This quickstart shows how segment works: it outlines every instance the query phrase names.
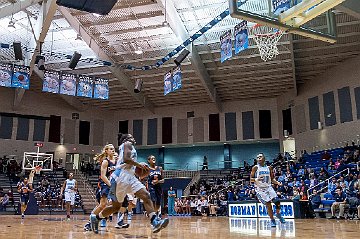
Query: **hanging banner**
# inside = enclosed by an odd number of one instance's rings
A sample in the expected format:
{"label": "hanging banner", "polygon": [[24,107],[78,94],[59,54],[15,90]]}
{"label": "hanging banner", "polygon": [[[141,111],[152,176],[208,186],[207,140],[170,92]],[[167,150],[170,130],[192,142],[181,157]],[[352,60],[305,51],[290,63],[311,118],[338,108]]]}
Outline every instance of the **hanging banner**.
{"label": "hanging banner", "polygon": [[60,87],[60,94],[70,95],[71,96],[75,96],[76,94],[76,78],[77,78],[76,74],[68,73],[63,73],[61,74]]}
{"label": "hanging banner", "polygon": [[93,79],[92,77],[80,75],[78,80],[77,91],[77,96],[83,97],[92,98],[93,94]]}
{"label": "hanging banner", "polygon": [[232,43],[231,34],[231,29],[224,33],[224,34],[220,36],[221,54],[221,63],[222,63],[228,59],[232,57]]}
{"label": "hanging banner", "polygon": [[95,78],[94,83],[94,98],[96,99],[100,99],[105,100],[109,99],[109,92],[108,79],[99,78]]}
{"label": "hanging banner", "polygon": [[247,21],[242,21],[242,22],[235,26],[234,30],[235,46],[235,54],[237,54],[240,52],[246,50],[244,49],[248,49],[249,44],[248,39],[248,34]]}
{"label": "hanging banner", "polygon": [[182,75],[181,68],[182,67],[178,66],[173,70],[172,79],[173,79],[172,84],[172,91],[174,91],[182,88]]}
{"label": "hanging banner", "polygon": [[279,16],[280,13],[287,11],[291,7],[290,0],[272,0],[273,10],[273,12],[275,16]]}
{"label": "hanging banner", "polygon": [[172,93],[172,83],[173,81],[172,74],[173,73],[169,72],[165,74],[164,79],[164,95],[166,95],[170,93],[171,91]]}
{"label": "hanging banner", "polygon": [[11,64],[4,63],[0,63],[0,86],[5,87],[11,87],[12,85],[11,83],[13,71],[13,65]]}
{"label": "hanging banner", "polygon": [[27,89],[29,89],[30,83],[30,78],[29,80],[30,73],[30,69],[28,66],[24,66],[14,65],[12,79],[12,87]]}
{"label": "hanging banner", "polygon": [[43,87],[42,91],[44,92],[55,93],[59,93],[60,87],[60,72],[47,70],[44,72]]}

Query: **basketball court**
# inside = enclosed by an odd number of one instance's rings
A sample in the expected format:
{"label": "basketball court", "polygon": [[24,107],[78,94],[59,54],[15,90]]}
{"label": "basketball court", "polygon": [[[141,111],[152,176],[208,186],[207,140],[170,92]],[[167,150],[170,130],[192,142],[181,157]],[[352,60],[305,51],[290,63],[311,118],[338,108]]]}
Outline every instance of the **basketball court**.
{"label": "basketball court", "polygon": [[[156,73],[157,78],[155,83],[149,81],[143,85],[145,89],[141,92],[142,81],[135,88],[140,94],[134,96],[132,80],[139,78],[134,71],[128,73],[128,78],[122,71],[118,73],[119,69],[136,69],[131,65],[122,65],[118,63],[122,67],[107,69],[110,57],[98,46],[96,41],[92,42],[89,32],[81,25],[81,21],[74,20],[76,15],[81,19],[80,13],[71,12],[63,7],[56,13],[58,18],[62,14],[70,24],[63,24],[78,31],[78,38],[90,39],[88,47],[102,57],[93,68],[106,68],[102,74],[114,76],[109,82],[113,85],[117,78],[124,79],[126,86],[111,85],[110,89],[117,95],[113,100],[103,103],[94,103],[94,107],[102,107],[106,110],[118,110],[123,101],[133,97],[134,102],[129,102],[137,109],[142,107],[153,112],[155,107],[181,105],[188,99],[207,98],[196,103],[204,103],[211,99],[211,103],[218,105],[215,86],[225,88],[218,91],[224,101],[231,102],[233,96],[239,100],[247,100],[256,93],[259,87],[265,95],[270,92],[269,97],[276,97],[290,90],[296,90],[295,67],[293,41],[310,42],[314,41],[329,44],[335,44],[338,38],[337,25],[337,19],[342,17],[334,8],[346,0],[292,0],[288,2],[279,0],[275,7],[272,0],[230,0],[216,2],[224,12],[217,16],[206,26],[201,26],[203,31],[200,36],[196,36],[197,32],[188,39],[180,34],[176,35],[177,40],[168,44],[167,48],[173,48],[175,43],[185,48],[182,41],[191,43],[204,34],[210,29],[230,15],[232,24],[224,25],[218,32],[230,29],[242,21],[247,21],[243,25],[250,50],[228,61],[222,66],[225,73],[214,77],[214,83],[208,73],[202,74],[207,70],[204,64],[197,65],[194,72],[199,71],[200,78],[194,75],[191,83],[190,79],[184,87],[187,91],[180,97],[173,97],[167,104],[163,97],[163,73]],[[287,219],[286,224],[278,224],[276,228],[271,228],[268,219],[258,218],[204,217],[170,217],[170,222],[167,228],[157,234],[152,234],[149,219],[142,215],[134,215],[130,229],[115,229],[115,222],[109,223],[107,229],[103,228],[97,235],[92,232],[85,232],[83,227],[90,217],[86,215],[75,215],[67,222],[65,215],[26,215],[23,221],[19,215],[0,215],[0,232],[1,238],[11,239],[64,238],[184,238],[194,239],[227,238],[314,238],[318,239],[339,238],[358,238],[360,230],[360,220],[298,219]],[[24,152],[22,160],[22,169],[28,171],[32,170],[36,171],[35,180],[41,171],[48,172],[53,171],[53,154],[41,153],[39,145],[36,152]],[[234,83],[225,82],[230,75],[241,78],[240,70],[252,69],[256,69],[246,74],[249,79],[263,66],[267,68],[264,74],[263,82],[254,80],[249,83],[244,83],[241,79]],[[214,72],[220,69],[218,65],[211,66],[214,60],[212,54],[228,50],[233,51],[232,46],[224,39],[221,49],[203,49],[202,54],[208,54],[212,56],[204,60]],[[278,56],[279,64],[286,63],[278,73],[278,79],[283,80],[277,85],[273,82],[277,80],[271,77],[271,71],[277,71],[276,63],[264,64],[275,59]],[[164,57],[162,63],[156,62],[157,65],[140,66],[140,71],[142,68],[154,71],[155,67],[159,67],[174,56],[173,52]],[[234,69],[229,68],[243,64],[234,60],[248,60],[257,57],[253,65]],[[157,27],[166,27],[177,20],[181,20],[178,15],[169,23],[156,20]],[[160,92],[160,96],[154,96],[154,102],[158,102],[158,105],[149,102],[143,93],[153,96],[155,91]],[[75,144],[75,134],[65,134],[65,141]],[[118,47],[120,43],[114,38],[108,39],[104,38],[102,44],[111,42]],[[229,88],[241,88],[244,94],[228,93]],[[101,32],[96,32],[98,37],[112,35],[110,30]],[[79,99],[80,108],[85,107],[91,100]],[[186,10],[177,3],[178,11],[185,16]],[[185,144],[190,135],[186,120]],[[58,134],[61,148],[64,143],[64,135]],[[128,46],[131,51],[140,49],[140,45]],[[91,67],[87,68],[83,67],[79,73],[86,74]],[[134,58],[134,55],[129,53],[133,59],[131,63],[146,60]],[[195,52],[192,57],[201,62],[201,57]],[[92,53],[88,56],[90,64],[95,62]],[[150,43],[142,36],[145,40],[140,44],[151,47]],[[75,126],[70,121],[68,129],[75,131]],[[92,26],[84,16],[83,21],[87,27]],[[75,105],[69,98],[65,98],[69,105]],[[70,53],[65,52],[60,57],[66,58]],[[52,52],[44,52],[44,55],[52,56]],[[38,82],[35,87],[39,92],[40,86]],[[183,28],[189,27],[190,23],[186,22]],[[273,90],[266,88],[267,85],[272,85]],[[297,52],[307,52],[308,50],[301,49]],[[123,60],[120,52],[117,59]],[[187,62],[184,69],[193,63]],[[120,34],[122,30],[115,30],[116,34]],[[161,12],[157,6],[154,12]],[[233,36],[231,34],[227,36],[231,41]],[[149,76],[138,74],[145,79]],[[140,21],[135,14],[134,20]],[[218,38],[212,42],[218,44]],[[53,9],[53,15],[58,11]],[[35,67],[32,61],[31,69]],[[77,150],[74,146],[73,154]],[[173,11],[177,12],[174,5]],[[165,1],[153,1],[161,3]],[[144,29],[143,25],[138,29]],[[122,45],[123,50],[127,47]],[[128,56],[123,54],[124,59]],[[158,142],[156,138],[154,145]],[[143,125],[141,120],[141,129]],[[91,48],[95,46],[95,50]]]}
{"label": "basketball court", "polygon": [[169,239],[180,238],[188,239],[192,238],[207,239],[214,238],[218,239],[223,238],[315,238],[319,239],[342,238],[357,238],[360,227],[360,221],[341,221],[322,219],[289,219],[285,225],[277,225],[276,229],[269,227],[269,221],[264,219],[260,220],[254,219],[230,219],[226,217],[171,217],[170,222],[167,228],[157,234],[152,234],[147,218],[142,215],[135,215],[129,229],[118,229],[114,228],[115,222],[109,224],[106,230],[100,229],[98,236],[92,232],[83,232],[83,226],[87,221],[89,217],[81,216],[76,216],[70,221],[66,221],[64,217],[60,216],[27,216],[24,220],[20,220],[20,217],[10,216],[0,216],[1,223],[0,228],[1,238],[18,239],[25,238],[29,239],[48,238],[114,238],[118,239],[127,238],[160,238]]}

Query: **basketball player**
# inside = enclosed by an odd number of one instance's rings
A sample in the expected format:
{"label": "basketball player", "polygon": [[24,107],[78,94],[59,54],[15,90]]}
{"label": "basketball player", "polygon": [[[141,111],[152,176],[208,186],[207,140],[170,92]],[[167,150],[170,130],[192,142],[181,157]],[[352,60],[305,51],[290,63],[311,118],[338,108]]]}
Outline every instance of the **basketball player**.
{"label": "basketball player", "polygon": [[[130,225],[132,221],[133,208],[135,208],[137,203],[137,198],[132,194],[127,194],[123,201],[122,206],[119,212],[118,211],[117,223],[115,226],[115,228],[128,228]],[[126,211],[127,210],[128,211],[127,218],[127,223],[124,223],[124,214]]]}
{"label": "basketball player", "polygon": [[150,194],[151,200],[153,203],[155,209],[159,216],[161,213],[161,211],[159,211],[161,206],[162,193],[162,189],[161,185],[165,182],[162,176],[162,169],[160,166],[156,166],[156,160],[155,156],[151,155],[149,155],[147,160],[149,164],[150,169],[150,173],[148,177],[147,184],[147,188]]}
{"label": "basketball player", "polygon": [[23,181],[18,185],[17,190],[20,194],[21,212],[21,218],[24,219],[24,213],[27,207],[29,200],[29,195],[31,194],[29,193],[33,191],[32,184],[34,175],[34,171],[31,171],[30,175],[29,176],[29,180],[25,177]]}
{"label": "basketball player", "polygon": [[73,179],[73,173],[70,173],[68,179],[65,180],[61,189],[60,194],[61,199],[64,192],[65,190],[65,199],[67,216],[67,220],[70,220],[70,211],[73,206],[74,206],[75,200],[75,193],[77,189],[77,183],[75,179]]}
{"label": "basketball player", "polygon": [[[96,156],[95,159],[99,162],[101,166],[100,171],[100,175],[98,185],[98,193],[97,195],[99,204],[93,209],[92,214],[98,215],[97,214],[99,213],[105,208],[108,203],[108,196],[110,188],[110,183],[109,178],[115,169],[116,163],[116,158],[114,157],[115,153],[115,149],[113,145],[111,144],[107,144],[103,149],[101,154]],[[90,223],[88,223],[84,226],[84,230],[94,229],[91,226],[91,220],[90,218]],[[104,222],[103,220],[102,224],[102,228],[106,226],[106,221]]]}
{"label": "basketball player", "polygon": [[278,185],[282,184],[275,180],[271,166],[265,166],[265,155],[261,153],[257,155],[257,165],[253,166],[250,177],[250,181],[255,183],[256,187],[257,198],[265,205],[266,205],[269,216],[271,220],[271,227],[276,227],[276,223],[274,217],[271,202],[275,203],[276,209],[276,217],[279,218],[281,223],[285,223],[284,219],[280,213],[280,202],[278,198],[276,193],[272,187],[271,182]]}
{"label": "basketball player", "polygon": [[136,142],[131,134],[125,134],[120,136],[119,145],[120,143],[119,155],[119,159],[117,163],[116,169],[111,176],[111,186],[109,195],[112,200],[112,205],[106,207],[105,209],[98,213],[95,212],[90,216],[92,229],[94,233],[98,233],[98,228],[99,220],[107,217],[113,213],[118,212],[127,193],[135,194],[136,197],[142,199],[147,212],[151,220],[152,230],[155,234],[167,226],[169,221],[168,219],[161,219],[157,217],[149,194],[145,187],[135,176],[135,167],[142,168],[145,172],[150,170],[148,166],[137,162],[137,153],[134,146]]}

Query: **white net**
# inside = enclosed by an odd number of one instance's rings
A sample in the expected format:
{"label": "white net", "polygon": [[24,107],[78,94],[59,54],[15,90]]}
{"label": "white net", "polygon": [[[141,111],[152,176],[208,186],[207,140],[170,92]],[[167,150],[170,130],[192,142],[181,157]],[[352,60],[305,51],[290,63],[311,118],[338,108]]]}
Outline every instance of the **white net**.
{"label": "white net", "polygon": [[268,61],[274,58],[278,55],[279,55],[279,51],[277,45],[282,36],[283,36],[284,32],[280,30],[271,28],[272,27],[263,26],[258,24],[253,27],[249,29],[252,34],[257,45],[259,50],[260,56],[263,61]]}

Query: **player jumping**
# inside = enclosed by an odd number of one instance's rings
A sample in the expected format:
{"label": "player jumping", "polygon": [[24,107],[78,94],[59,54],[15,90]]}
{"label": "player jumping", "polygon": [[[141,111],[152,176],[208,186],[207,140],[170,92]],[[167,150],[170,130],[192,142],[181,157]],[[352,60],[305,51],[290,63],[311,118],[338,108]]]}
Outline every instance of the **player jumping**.
{"label": "player jumping", "polygon": [[281,223],[285,223],[284,219],[280,213],[280,202],[278,198],[276,193],[272,187],[271,183],[279,185],[282,184],[274,179],[273,172],[271,166],[265,166],[265,155],[261,153],[257,155],[257,159],[258,165],[253,166],[250,177],[250,181],[255,183],[256,187],[256,195],[260,202],[266,205],[269,216],[271,220],[271,227],[276,227],[276,223],[274,217],[271,202],[275,203],[276,209],[276,217],[279,218]]}

